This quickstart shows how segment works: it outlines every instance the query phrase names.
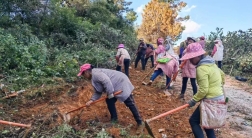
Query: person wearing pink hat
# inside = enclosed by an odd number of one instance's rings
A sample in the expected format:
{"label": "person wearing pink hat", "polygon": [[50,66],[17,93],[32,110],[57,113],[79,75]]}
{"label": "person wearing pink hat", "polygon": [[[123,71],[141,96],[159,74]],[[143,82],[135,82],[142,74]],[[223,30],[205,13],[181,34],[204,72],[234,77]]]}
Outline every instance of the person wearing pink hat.
{"label": "person wearing pink hat", "polygon": [[[187,86],[188,79],[190,78],[192,89],[193,87],[193,95],[196,94],[197,90],[196,79],[196,66],[191,63],[190,61],[186,61],[186,63],[182,69],[182,75],[181,73],[182,79],[182,86],[181,93],[178,98],[184,99],[184,96]],[[196,39],[192,37],[188,37],[187,39],[187,43],[190,44],[195,43],[196,41]],[[183,55],[186,54],[187,50],[187,48],[186,46],[184,52],[183,50]]]}
{"label": "person wearing pink hat", "polygon": [[117,71],[121,71],[122,66],[124,66],[125,73],[129,78],[129,73],[130,59],[131,59],[129,54],[127,50],[124,48],[124,44],[119,44],[117,48],[116,60],[118,64],[116,68]]}
{"label": "person wearing pink hat", "polygon": [[166,51],[164,45],[163,47],[164,39],[161,37],[157,39],[157,46],[158,46],[156,50],[154,51],[155,53],[154,52],[155,56],[154,58],[155,58],[155,64],[157,64],[156,61],[159,59],[157,58],[162,58],[165,54]]}
{"label": "person wearing pink hat", "polygon": [[205,38],[206,37],[202,36],[200,37],[200,41],[198,42],[202,47],[205,51],[205,45],[206,43]]}
{"label": "person wearing pink hat", "polygon": [[[190,107],[194,106],[197,102],[203,101],[206,102],[208,101],[216,103],[216,105],[221,104],[225,101],[223,87],[225,79],[223,78],[225,77],[223,71],[222,71],[217,67],[213,58],[209,56],[205,56],[205,52],[202,47],[199,43],[193,43],[188,45],[186,54],[180,59],[183,60],[188,60],[194,65],[196,65],[196,77],[199,88],[197,92],[193,97],[188,103]],[[201,120],[205,119],[200,117],[202,113],[204,111],[200,110],[201,103],[196,109],[192,115],[189,120],[193,133],[196,138],[204,138],[204,135],[202,129],[200,125],[201,121]],[[204,128],[205,131],[208,138],[214,138],[216,137],[214,131],[214,129]],[[218,106],[215,108],[219,108]]]}
{"label": "person wearing pink hat", "polygon": [[[106,100],[107,107],[110,113],[111,117],[111,122],[112,122],[116,123],[118,119],[117,114],[115,103],[118,100],[122,102],[129,108],[132,113],[134,118],[137,123],[137,129],[136,133],[138,134],[142,133],[143,129],[144,129],[144,125],[141,118],[132,94],[134,87],[127,76],[123,73],[118,71],[107,69],[98,68],[94,68],[91,64],[85,64],[80,67],[80,71],[77,76],[82,76],[87,79],[91,81],[91,83],[94,88],[94,93],[91,98],[86,104],[88,106],[94,101],[99,99],[102,95],[105,92],[108,97]],[[113,93],[120,90],[123,92],[115,96]]]}
{"label": "person wearing pink hat", "polygon": [[167,93],[170,91],[168,90],[172,88],[171,87],[167,85],[170,83],[171,79],[171,78],[177,71],[179,67],[178,59],[175,55],[171,55],[167,53],[164,57],[168,58],[171,60],[166,63],[162,63],[164,64],[157,63],[156,68],[155,67],[154,72],[150,78],[150,80],[147,84],[147,85],[151,85],[153,82],[159,75],[164,74],[166,77],[166,85],[167,89],[163,92]]}

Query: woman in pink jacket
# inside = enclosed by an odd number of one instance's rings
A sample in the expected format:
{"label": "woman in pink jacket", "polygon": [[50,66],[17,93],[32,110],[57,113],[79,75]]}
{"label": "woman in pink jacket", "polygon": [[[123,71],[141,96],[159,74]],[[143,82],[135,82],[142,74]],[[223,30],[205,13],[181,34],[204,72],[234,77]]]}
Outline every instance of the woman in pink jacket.
{"label": "woman in pink jacket", "polygon": [[[179,65],[178,58],[174,55],[172,55],[165,51],[165,49],[163,45],[162,45],[164,41],[162,38],[159,38],[158,41],[157,40],[159,46],[158,47],[155,51],[155,55],[156,53],[157,55],[155,59],[155,64],[157,64],[157,65],[154,72],[151,77],[149,83],[146,85],[151,85],[154,80],[155,80],[157,76],[161,75],[162,73],[166,75],[166,83],[167,89],[171,89],[170,88],[170,86],[167,86],[171,80],[172,75],[176,73],[178,69]],[[170,61],[164,64],[157,63],[156,61],[158,57],[166,57],[171,59]],[[165,90],[167,91],[169,90]]]}
{"label": "woman in pink jacket", "polygon": [[[181,76],[183,77],[182,82],[182,86],[181,95],[180,93],[179,98],[184,99],[184,95],[187,87],[187,82],[189,77],[190,79],[193,90],[193,95],[197,93],[196,76],[196,66],[194,65],[188,60],[184,66],[183,70],[182,68],[182,72]],[[197,39],[190,37],[187,38],[188,45],[192,43],[195,43]],[[187,49],[185,49],[183,54],[185,54]]]}
{"label": "woman in pink jacket", "polygon": [[161,37],[157,39],[157,43],[158,47],[157,48],[154,52],[155,57],[154,55],[155,62],[153,63],[157,64],[157,62],[156,62],[158,58],[163,57],[164,56],[166,51],[165,52],[165,47],[163,45],[164,41],[165,40]]}

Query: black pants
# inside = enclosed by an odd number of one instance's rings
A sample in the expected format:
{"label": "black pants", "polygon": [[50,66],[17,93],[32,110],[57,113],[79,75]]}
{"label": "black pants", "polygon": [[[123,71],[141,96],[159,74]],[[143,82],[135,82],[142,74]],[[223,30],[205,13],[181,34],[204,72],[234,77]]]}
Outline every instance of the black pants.
{"label": "black pants", "polygon": [[[132,95],[130,95],[124,102],[127,107],[129,108],[133,115],[135,120],[139,125],[142,124],[142,118],[141,118],[137,108],[136,106]],[[117,98],[113,97],[115,98],[107,99],[106,100],[107,106],[111,116],[111,121],[117,121],[118,118],[117,115],[115,104],[117,100]]]}
{"label": "black pants", "polygon": [[145,59],[145,67],[147,64],[147,62],[150,57],[151,61],[152,66],[150,67],[154,67],[154,56],[152,55],[146,58]]}
{"label": "black pants", "polygon": [[[182,87],[181,94],[184,94],[186,90],[187,86],[188,77],[183,77],[182,83]],[[191,83],[193,90],[193,94],[194,96],[197,92],[196,78],[190,78]]]}
{"label": "black pants", "polygon": [[222,66],[222,61],[218,61],[218,66],[221,70]]}
{"label": "black pants", "polygon": [[[181,55],[180,53],[179,58],[182,58],[182,54]],[[181,64],[181,60],[179,60],[179,66]]]}
{"label": "black pants", "polygon": [[[125,73],[129,78],[129,71],[130,59],[124,59],[124,64],[123,62],[124,66]],[[121,66],[117,65],[116,70],[118,71],[122,71],[121,68]]]}
{"label": "black pants", "polygon": [[141,54],[142,55],[138,54],[135,61],[135,67],[136,69],[139,61],[140,60],[141,60],[142,70],[145,70],[145,60],[144,59],[145,55]]}
{"label": "black pants", "polygon": [[[193,113],[189,120],[189,122],[191,126],[193,133],[195,137],[196,138],[204,138],[204,135],[202,129],[200,125],[200,110],[199,105]],[[216,138],[215,134],[214,129],[204,129],[206,133],[207,137],[208,138]]]}

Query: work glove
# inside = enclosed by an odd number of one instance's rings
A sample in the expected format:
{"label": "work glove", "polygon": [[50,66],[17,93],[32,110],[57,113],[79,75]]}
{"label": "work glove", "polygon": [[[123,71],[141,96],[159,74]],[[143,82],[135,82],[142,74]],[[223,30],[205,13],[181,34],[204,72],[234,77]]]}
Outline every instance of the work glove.
{"label": "work glove", "polygon": [[194,100],[192,99],[188,102],[189,106],[190,107],[196,106],[195,105],[197,102]]}
{"label": "work glove", "polygon": [[94,101],[92,100],[91,100],[87,102],[86,105],[86,106],[90,106],[90,104]]}
{"label": "work glove", "polygon": [[107,96],[109,100],[110,99],[114,97],[114,94],[111,94]]}

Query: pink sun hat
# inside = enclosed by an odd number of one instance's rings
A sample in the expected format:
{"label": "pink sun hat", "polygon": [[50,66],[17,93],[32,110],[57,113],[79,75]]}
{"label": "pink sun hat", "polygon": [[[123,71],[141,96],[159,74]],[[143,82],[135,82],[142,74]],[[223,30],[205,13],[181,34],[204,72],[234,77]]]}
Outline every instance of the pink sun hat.
{"label": "pink sun hat", "polygon": [[117,48],[117,49],[122,48],[124,48],[124,44],[119,44]]}
{"label": "pink sun hat", "polygon": [[202,47],[199,43],[191,43],[191,45],[190,43],[186,49],[186,54],[179,60],[185,60],[193,58],[201,55],[205,54],[205,52]]}
{"label": "pink sun hat", "polygon": [[164,40],[161,36],[159,39],[158,37],[158,42],[163,43],[164,41]]}
{"label": "pink sun hat", "polygon": [[86,71],[86,70],[91,68],[91,64],[90,64],[86,63],[88,64],[84,64],[80,67],[80,71],[77,76],[81,76],[84,71]]}

